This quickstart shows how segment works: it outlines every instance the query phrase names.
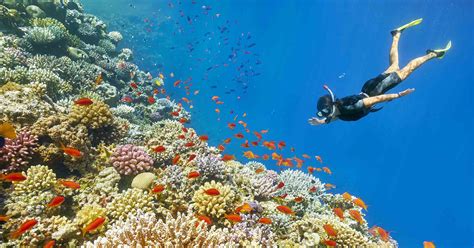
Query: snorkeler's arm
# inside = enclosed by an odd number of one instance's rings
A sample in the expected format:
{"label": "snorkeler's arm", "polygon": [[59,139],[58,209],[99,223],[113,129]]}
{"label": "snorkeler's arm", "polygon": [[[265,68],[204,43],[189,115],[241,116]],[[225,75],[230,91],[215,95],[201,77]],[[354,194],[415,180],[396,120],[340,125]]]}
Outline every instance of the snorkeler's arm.
{"label": "snorkeler's arm", "polygon": [[366,108],[369,108],[379,103],[391,101],[391,100],[396,99],[409,94],[415,91],[415,90],[413,87],[412,89],[408,89],[400,92],[396,94],[386,94],[370,97],[362,99],[363,103]]}
{"label": "snorkeler's arm", "polygon": [[322,119],[315,117],[311,117],[313,118],[308,119],[309,124],[312,125],[316,125],[327,124],[336,120],[338,119],[336,118],[329,118],[331,119],[325,118],[320,118]]}

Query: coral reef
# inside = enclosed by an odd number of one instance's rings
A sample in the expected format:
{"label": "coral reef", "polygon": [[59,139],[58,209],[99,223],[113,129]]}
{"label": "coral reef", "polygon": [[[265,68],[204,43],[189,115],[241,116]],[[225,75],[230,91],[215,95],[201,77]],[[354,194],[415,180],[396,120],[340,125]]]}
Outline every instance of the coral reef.
{"label": "coral reef", "polygon": [[[3,180],[10,173],[20,181],[1,180],[0,214],[9,216],[9,220],[0,224],[0,247],[43,247],[48,240],[55,239],[57,247],[325,247],[322,242],[328,240],[336,241],[338,247],[397,247],[397,241],[372,234],[365,219],[366,211],[354,202],[355,197],[325,192],[325,185],[316,177],[294,169],[277,172],[266,166],[267,160],[251,161],[245,164],[224,158],[219,149],[208,144],[207,138],[192,128],[189,99],[159,98],[165,94],[165,81],[174,76],[156,75],[143,71],[135,64],[133,51],[120,42],[128,36],[116,31],[108,31],[106,23],[93,15],[85,13],[78,0],[55,0],[15,1],[0,1],[0,122],[11,122],[16,129],[17,139],[6,139],[0,150],[0,168]],[[38,223],[16,239],[9,239],[8,233],[14,232],[24,221],[35,219]],[[100,217],[104,223],[91,231],[84,229]],[[58,196],[64,197],[64,202],[54,207],[48,204]],[[291,208],[295,214],[288,215],[277,210],[282,205]],[[329,237],[324,225],[331,225],[338,235]],[[333,208],[339,208],[342,214],[341,218],[334,215]]]}

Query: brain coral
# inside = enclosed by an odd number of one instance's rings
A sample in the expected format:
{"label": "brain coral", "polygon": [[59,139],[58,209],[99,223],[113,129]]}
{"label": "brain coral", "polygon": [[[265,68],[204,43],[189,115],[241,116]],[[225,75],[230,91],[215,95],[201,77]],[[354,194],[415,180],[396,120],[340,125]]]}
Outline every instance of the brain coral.
{"label": "brain coral", "polygon": [[84,106],[74,104],[69,115],[69,117],[73,123],[80,123],[84,125],[89,128],[96,129],[108,125],[112,123],[113,117],[109,106],[101,101],[95,100],[93,104]]}
{"label": "brain coral", "polygon": [[153,161],[151,157],[141,148],[137,146],[128,144],[116,147],[114,152],[110,158],[110,162],[119,173],[123,175],[135,175],[141,172],[150,170],[153,165]]}
{"label": "brain coral", "polygon": [[34,151],[38,144],[37,145],[38,138],[29,131],[25,129],[17,133],[17,137],[14,139],[6,139],[5,144],[0,150],[0,165],[4,164],[8,165],[6,169],[8,171],[16,170],[21,169],[27,166],[29,162],[32,158]]}
{"label": "brain coral", "polygon": [[209,229],[202,224],[198,226],[194,215],[190,210],[186,213],[178,213],[175,219],[171,214],[166,215],[166,220],[159,219],[152,213],[145,213],[138,211],[137,213],[129,214],[126,220],[117,222],[106,232],[104,237],[100,237],[93,242],[88,242],[82,247],[89,248],[99,248],[128,247],[225,247],[234,247],[228,242],[229,232],[227,229],[218,229],[214,226]]}
{"label": "brain coral", "polygon": [[[236,195],[230,187],[214,181],[210,181],[212,182],[207,182],[203,185],[195,192],[193,197],[194,207],[199,214],[205,215],[210,217],[219,218],[232,211],[235,205],[237,199]],[[216,196],[212,196],[205,193],[205,191],[212,188],[216,189],[221,193]]]}

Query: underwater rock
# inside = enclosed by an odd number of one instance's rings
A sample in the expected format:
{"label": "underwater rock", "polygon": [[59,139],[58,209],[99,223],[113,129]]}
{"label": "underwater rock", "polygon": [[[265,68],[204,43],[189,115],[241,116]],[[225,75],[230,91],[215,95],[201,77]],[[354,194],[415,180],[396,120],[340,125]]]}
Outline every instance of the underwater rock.
{"label": "underwater rock", "polygon": [[146,189],[150,188],[151,185],[156,177],[153,173],[148,172],[144,172],[137,175],[133,178],[131,185],[131,187],[136,188],[142,189]]}
{"label": "underwater rock", "polygon": [[28,14],[29,15],[34,18],[42,18],[46,16],[46,13],[39,7],[35,5],[30,5],[26,7],[26,11]]}

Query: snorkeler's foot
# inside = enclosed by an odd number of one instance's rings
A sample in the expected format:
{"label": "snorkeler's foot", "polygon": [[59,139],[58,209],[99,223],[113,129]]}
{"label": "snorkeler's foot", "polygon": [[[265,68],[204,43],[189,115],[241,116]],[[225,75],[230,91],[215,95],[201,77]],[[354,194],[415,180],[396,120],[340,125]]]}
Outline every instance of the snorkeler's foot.
{"label": "snorkeler's foot", "polygon": [[415,26],[421,23],[423,19],[422,18],[418,18],[420,19],[417,19],[411,22],[397,28],[391,31],[392,36],[393,35],[397,35],[395,34],[400,33],[406,29],[410,27],[411,27]]}
{"label": "snorkeler's foot", "polygon": [[426,51],[427,54],[431,53],[435,53],[437,58],[441,59],[442,58],[443,58],[445,54],[451,47],[451,41],[449,41],[445,47],[446,48],[440,49],[436,49],[434,50],[430,49]]}

